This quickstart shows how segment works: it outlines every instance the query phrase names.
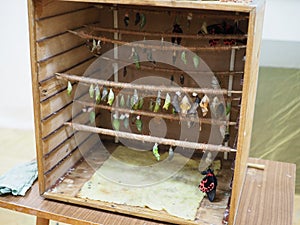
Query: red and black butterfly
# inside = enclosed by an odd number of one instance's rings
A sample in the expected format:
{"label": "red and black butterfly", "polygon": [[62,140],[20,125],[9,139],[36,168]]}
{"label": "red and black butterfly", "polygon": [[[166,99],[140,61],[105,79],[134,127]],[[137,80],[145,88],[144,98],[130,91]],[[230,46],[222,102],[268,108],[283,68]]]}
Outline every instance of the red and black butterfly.
{"label": "red and black butterfly", "polygon": [[203,192],[207,194],[209,201],[214,201],[216,195],[217,179],[212,170],[210,168],[206,170],[201,172],[202,175],[206,175],[205,176],[201,181],[198,187]]}

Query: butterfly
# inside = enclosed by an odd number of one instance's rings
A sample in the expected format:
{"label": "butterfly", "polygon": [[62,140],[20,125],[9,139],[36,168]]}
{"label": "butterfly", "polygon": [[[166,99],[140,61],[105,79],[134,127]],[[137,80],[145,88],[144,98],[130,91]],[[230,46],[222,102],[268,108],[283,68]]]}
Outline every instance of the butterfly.
{"label": "butterfly", "polygon": [[217,179],[212,170],[210,168],[206,170],[201,172],[202,175],[206,175],[205,176],[201,181],[198,187],[203,192],[207,194],[209,201],[214,201],[216,195]]}

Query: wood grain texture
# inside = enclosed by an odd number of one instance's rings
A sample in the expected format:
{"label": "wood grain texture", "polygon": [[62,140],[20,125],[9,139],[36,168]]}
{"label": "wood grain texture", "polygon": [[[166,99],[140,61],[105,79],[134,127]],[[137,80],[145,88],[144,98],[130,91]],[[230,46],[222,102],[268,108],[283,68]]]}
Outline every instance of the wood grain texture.
{"label": "wood grain texture", "polygon": [[292,225],[294,200],[296,169],[296,165],[292,164],[250,158],[248,162],[265,165],[265,169],[263,170],[248,168],[244,186],[238,208],[237,215],[235,219],[235,224],[260,225],[266,224],[279,225]]}
{"label": "wood grain texture", "polygon": [[238,135],[237,152],[235,165],[235,173],[233,183],[232,195],[231,202],[231,212],[229,221],[231,225],[234,220],[234,215],[236,211],[239,199],[240,199],[241,193],[246,175],[246,169],[249,153],[251,141],[254,112],[257,88],[258,74],[259,62],[260,48],[262,33],[262,29],[264,14],[265,2],[261,1],[259,6],[250,12],[248,32],[248,36],[245,67],[243,90],[240,117],[239,133]]}
{"label": "wood grain texture", "polygon": [[[262,164],[266,166],[265,171],[249,169],[245,180],[246,184],[239,207],[235,224],[260,225],[270,224],[275,225],[291,225],[293,206],[295,171],[295,165],[291,164],[250,158],[248,162]],[[154,221],[149,219],[145,219],[106,211],[98,209],[93,209],[89,207],[74,205],[45,199],[39,195],[38,186],[37,181],[24,197],[17,197],[10,195],[0,197],[0,207],[32,215],[51,220],[76,225],[124,224],[141,225],[151,225],[166,224],[168,223]]]}
{"label": "wood grain texture", "polygon": [[81,62],[83,62],[88,59],[92,57],[92,54],[87,50],[86,46],[81,46],[71,50],[42,62],[38,63],[39,70],[38,71],[39,77],[39,81],[42,81],[47,79],[53,76],[56,72],[69,70],[74,66]]}
{"label": "wood grain texture", "polygon": [[24,213],[37,216],[38,217],[74,225],[94,225],[113,224],[117,225],[121,224],[142,225],[146,224],[150,225],[167,224],[160,222],[155,222],[150,220],[137,218],[113,213],[102,210],[92,209],[89,207],[81,207],[70,204],[63,203],[49,200],[45,200],[44,198],[39,195],[38,187],[38,183],[35,183],[29,191],[25,197],[17,197],[9,195],[0,198],[0,207],[5,208]]}
{"label": "wood grain texture", "polygon": [[49,221],[50,223],[49,219],[48,219],[37,217],[36,221],[36,225],[49,225]]}
{"label": "wood grain texture", "polygon": [[132,0],[121,0],[123,1],[117,0],[64,0],[67,1],[78,2],[99,3],[122,4],[138,5],[143,6],[158,6],[162,7],[185,8],[195,8],[200,9],[215,10],[230,11],[249,12],[256,4],[256,3],[261,0],[253,1],[252,3],[246,4],[241,4],[230,2],[211,1],[207,2],[201,1],[184,1],[162,0],[146,0],[142,1]]}
{"label": "wood grain texture", "polygon": [[39,41],[42,39],[52,37],[52,36],[64,33],[69,29],[75,29],[80,27],[85,24],[88,24],[97,22],[99,17],[99,10],[95,8],[91,7],[86,9],[81,10],[72,12],[65,14],[52,17],[42,20],[36,22],[37,29],[36,32],[36,40]]}

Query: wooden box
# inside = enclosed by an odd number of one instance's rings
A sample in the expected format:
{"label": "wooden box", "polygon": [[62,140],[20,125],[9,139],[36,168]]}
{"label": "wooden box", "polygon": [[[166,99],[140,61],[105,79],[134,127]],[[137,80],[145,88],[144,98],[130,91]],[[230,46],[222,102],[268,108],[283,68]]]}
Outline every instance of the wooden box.
{"label": "wooden box", "polygon": [[[173,223],[186,224],[221,224],[226,207],[230,210],[230,223],[233,224],[244,180],[250,144],[257,84],[258,69],[264,8],[264,1],[242,2],[149,0],[145,1],[87,0],[60,1],[50,0],[28,0],[29,15],[33,95],[34,99],[35,127],[40,194],[47,198]],[[200,202],[195,220],[187,220],[170,215],[165,211],[89,199],[79,197],[78,193],[99,167],[105,162],[116,147],[128,144],[131,147],[145,148],[151,152],[150,144],[158,143],[160,155],[167,154],[170,146],[180,149],[178,154],[200,161],[201,156],[208,165],[211,155],[222,162],[222,166],[217,177],[219,181],[216,201],[211,203],[205,198]],[[112,104],[102,100],[105,88],[114,92],[114,99]],[[137,102],[133,102],[136,89],[139,93],[138,100],[143,98],[144,104],[137,109],[132,109]],[[171,102],[168,110],[162,108],[166,99],[166,93],[170,94]],[[194,104],[200,105],[192,115],[190,111]],[[175,99],[176,94],[180,110],[176,110]],[[205,101],[205,97],[209,97],[209,105]],[[234,175],[232,185],[230,185],[234,169]],[[153,112],[157,102],[157,112]],[[134,140],[129,143],[123,140]],[[101,148],[107,149],[101,153]],[[184,154],[190,151],[194,154]],[[181,91],[180,96],[175,93]],[[195,136],[193,142],[191,136]]]}

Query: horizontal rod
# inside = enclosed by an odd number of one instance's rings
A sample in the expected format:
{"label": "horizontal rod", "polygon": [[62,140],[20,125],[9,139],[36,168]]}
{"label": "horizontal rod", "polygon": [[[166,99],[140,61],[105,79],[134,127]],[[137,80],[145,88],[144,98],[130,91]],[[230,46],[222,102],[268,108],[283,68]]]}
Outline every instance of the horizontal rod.
{"label": "horizontal rod", "polygon": [[[82,31],[78,32],[69,30],[68,32],[69,32],[84,39],[90,39],[99,40],[103,42],[106,42],[121,45],[127,45],[133,47],[138,47],[150,49],[169,50],[167,51],[173,50],[171,51],[179,50],[183,50],[186,48],[182,46],[177,45],[171,46],[163,46],[151,45],[139,43],[129,42],[118,40],[113,39],[105,37],[96,36],[94,35],[88,34]],[[216,51],[220,50],[221,51],[225,50],[238,49],[245,49],[247,45],[237,45],[235,46],[223,46],[203,47],[186,47],[187,48],[191,51]]]}
{"label": "horizontal rod", "polygon": [[[195,74],[199,75],[199,71],[197,71],[187,70],[183,71],[179,69],[167,68],[163,68],[155,66],[140,65],[140,69],[143,70],[149,70],[158,72],[177,73],[181,74],[184,73],[191,74]],[[227,75],[227,76],[231,75],[235,76],[236,75],[242,75],[245,73],[242,71],[214,71],[216,72],[210,71],[201,71],[201,73],[206,74],[211,74],[220,76],[224,76]],[[101,59],[117,63],[128,64],[128,62],[118,59],[114,59],[107,57],[101,56]],[[137,67],[133,64],[128,65],[128,66],[136,68]]]}
{"label": "horizontal rod", "polygon": [[142,141],[140,142],[145,142],[156,143],[166,145],[182,147],[184,148],[199,149],[206,151],[206,150],[220,152],[235,152],[238,150],[223,146],[221,145],[205,144],[201,143],[191,142],[180,140],[170,139],[151,136],[131,133],[124,132],[101,128],[84,125],[83,125],[76,123],[65,123],[65,125],[70,126],[75,130],[80,131],[96,133],[115,137],[128,139]]}
{"label": "horizontal rod", "polygon": [[225,121],[217,120],[202,118],[198,118],[193,120],[188,117],[182,117],[179,115],[174,115],[158,113],[151,112],[140,110],[126,109],[128,108],[113,107],[106,105],[98,105],[93,103],[76,100],[76,102],[85,106],[93,107],[103,109],[110,111],[116,111],[124,113],[139,115],[144,116],[152,117],[156,117],[170,120],[185,121],[197,122],[198,119],[200,123],[206,124],[223,125],[236,125],[236,122],[229,122]]}
{"label": "horizontal rod", "polygon": [[[228,90],[224,89],[216,89],[202,88],[180,87],[173,86],[157,85],[143,85],[131,83],[127,83],[117,82],[111,81],[79,76],[60,73],[56,73],[57,78],[59,79],[63,79],[92,84],[102,85],[110,87],[121,88],[133,89],[140,90],[157,91],[172,92],[176,92],[178,91],[188,93],[199,93],[212,94],[219,95],[228,94],[229,92]],[[235,91],[233,90],[229,93],[236,94],[240,94],[243,92],[241,91]]]}
{"label": "horizontal rod", "polygon": [[144,37],[148,36],[157,37],[175,37],[175,38],[179,37],[187,39],[197,39],[195,40],[202,39],[231,39],[242,40],[247,39],[247,35],[239,34],[233,35],[235,34],[226,34],[228,35],[222,34],[212,34],[214,35],[206,34],[187,34],[169,33],[149,32],[143,31],[139,31],[129,30],[119,29],[105,28],[96,26],[92,26],[88,25],[89,26],[85,26],[93,31],[99,31],[111,33],[125,34],[132,35],[140,36]]}

